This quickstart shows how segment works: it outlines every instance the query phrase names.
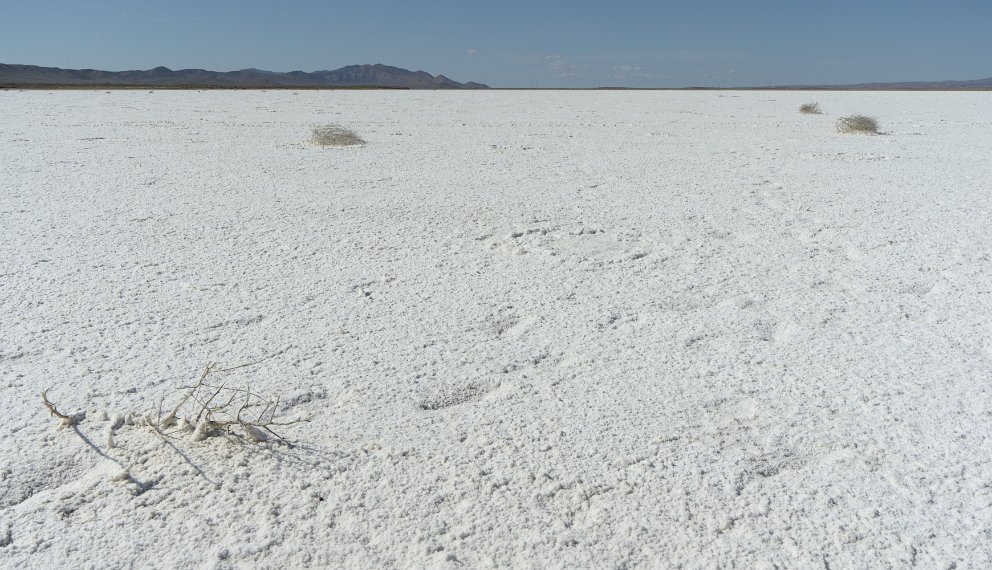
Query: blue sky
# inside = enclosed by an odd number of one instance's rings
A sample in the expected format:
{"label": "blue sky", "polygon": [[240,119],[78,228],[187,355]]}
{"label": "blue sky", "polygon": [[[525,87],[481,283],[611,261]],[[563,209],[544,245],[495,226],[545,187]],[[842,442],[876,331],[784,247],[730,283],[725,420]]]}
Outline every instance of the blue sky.
{"label": "blue sky", "polygon": [[0,0],[0,61],[69,68],[146,69],[157,66],[227,70],[255,67],[277,71],[333,69],[355,63],[382,63],[505,87],[581,87],[614,86],[654,87],[848,83],[878,81],[968,79],[992,76],[992,0],[887,0],[785,1],[771,0],[621,1],[439,1],[187,0]]}

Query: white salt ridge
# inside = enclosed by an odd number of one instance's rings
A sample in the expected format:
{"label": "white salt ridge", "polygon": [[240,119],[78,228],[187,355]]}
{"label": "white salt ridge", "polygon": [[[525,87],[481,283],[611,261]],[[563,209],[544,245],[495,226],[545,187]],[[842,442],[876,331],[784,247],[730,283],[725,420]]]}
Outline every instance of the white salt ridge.
{"label": "white salt ridge", "polygon": [[[0,566],[321,567],[537,567],[976,568],[992,566],[992,460],[989,387],[992,377],[992,235],[989,231],[992,93],[816,93],[825,116],[798,114],[809,94],[774,92],[2,92],[0,100],[0,379]],[[297,445],[233,443],[219,436],[194,441],[192,424],[164,439],[145,424],[177,401],[208,361],[233,365],[262,360],[224,379],[282,399],[280,416],[312,419],[280,430]],[[308,144],[311,124],[352,127],[368,145],[324,149]],[[838,135],[835,118],[858,112],[879,117],[883,136]],[[76,426],[59,431],[37,396],[46,387],[60,410],[90,410]]]}

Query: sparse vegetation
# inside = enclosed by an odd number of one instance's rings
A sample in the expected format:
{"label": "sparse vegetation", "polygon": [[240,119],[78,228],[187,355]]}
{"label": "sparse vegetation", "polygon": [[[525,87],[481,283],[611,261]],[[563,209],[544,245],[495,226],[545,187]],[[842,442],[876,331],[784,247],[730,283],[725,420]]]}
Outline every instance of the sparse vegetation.
{"label": "sparse vegetation", "polygon": [[316,125],[312,127],[311,143],[320,146],[346,146],[361,145],[366,144],[364,140],[354,132],[339,125],[330,124],[332,125]]}
{"label": "sparse vegetation", "polygon": [[817,101],[811,103],[807,103],[800,105],[799,112],[803,114],[822,114],[822,111]]}
{"label": "sparse vegetation", "polygon": [[[172,410],[163,416],[161,405],[157,412],[144,415],[130,414],[111,423],[107,437],[107,448],[114,448],[113,431],[124,424],[146,426],[161,438],[173,438],[181,434],[190,434],[193,441],[200,441],[212,436],[226,435],[236,440],[258,443],[274,438],[286,444],[286,439],[274,430],[279,427],[304,422],[309,419],[282,420],[278,415],[280,398],[268,399],[252,391],[251,387],[230,387],[224,382],[217,383],[210,380],[212,374],[230,372],[256,363],[221,369],[213,362],[206,366],[195,385],[182,388],[183,394]],[[43,404],[53,416],[60,419],[59,429],[76,426],[86,417],[84,413],[69,415],[63,413],[47,398],[47,389],[42,395]]]}
{"label": "sparse vegetation", "polygon": [[163,418],[158,418],[153,427],[168,429],[176,427],[184,431],[192,431],[194,441],[200,441],[210,436],[223,433],[237,437],[243,437],[253,442],[266,441],[270,435],[285,442],[285,438],[275,432],[273,428],[306,421],[305,419],[286,421],[277,420],[276,416],[279,406],[279,397],[272,401],[251,391],[251,387],[237,388],[228,387],[226,383],[216,384],[207,382],[209,375],[215,372],[228,372],[251,364],[222,370],[212,363],[206,366],[196,385],[187,387],[187,392],[171,412]]}
{"label": "sparse vegetation", "polygon": [[875,134],[879,134],[879,126],[877,120],[872,117],[861,115],[852,115],[838,119],[837,124],[837,131],[841,133],[852,133]]}

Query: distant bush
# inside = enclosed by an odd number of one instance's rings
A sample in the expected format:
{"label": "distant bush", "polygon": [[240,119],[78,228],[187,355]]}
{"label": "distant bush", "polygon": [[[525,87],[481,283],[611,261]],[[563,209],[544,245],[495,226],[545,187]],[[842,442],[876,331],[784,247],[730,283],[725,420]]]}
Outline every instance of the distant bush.
{"label": "distant bush", "polygon": [[338,125],[312,126],[312,133],[310,141],[315,145],[324,146],[348,146],[365,144],[365,141],[354,132]]}
{"label": "distant bush", "polygon": [[879,126],[877,120],[872,117],[861,115],[854,115],[838,119],[837,124],[837,131],[843,133],[852,133],[879,134]]}
{"label": "distant bush", "polygon": [[800,105],[799,112],[803,114],[822,114],[821,108],[817,102],[807,103]]}

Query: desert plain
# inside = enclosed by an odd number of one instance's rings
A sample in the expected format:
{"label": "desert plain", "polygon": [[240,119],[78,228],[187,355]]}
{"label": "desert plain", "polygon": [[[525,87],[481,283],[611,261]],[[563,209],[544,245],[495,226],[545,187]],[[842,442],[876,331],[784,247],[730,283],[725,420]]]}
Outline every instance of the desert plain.
{"label": "desert plain", "polygon": [[[278,568],[987,568],[992,561],[992,93],[727,91],[6,91],[0,98],[0,567]],[[162,422],[210,364],[215,385],[267,397],[273,431],[198,433]],[[313,145],[311,128],[330,124],[348,127],[367,142],[343,147]],[[838,134],[837,118],[856,113],[875,116],[879,135]],[[42,391],[71,422],[54,418],[41,400]],[[798,107],[817,100],[824,114],[802,115]]]}

